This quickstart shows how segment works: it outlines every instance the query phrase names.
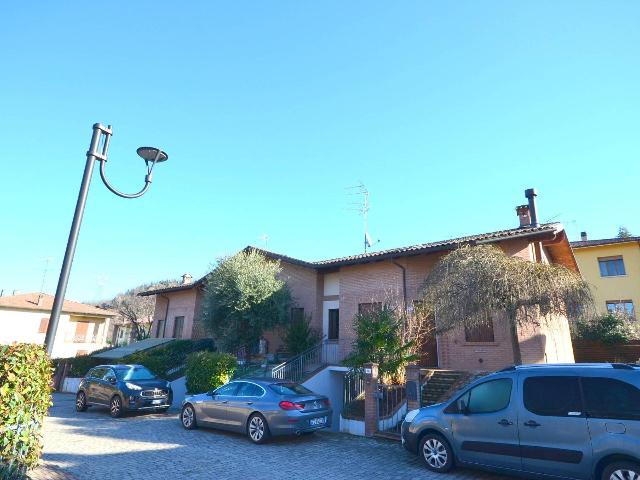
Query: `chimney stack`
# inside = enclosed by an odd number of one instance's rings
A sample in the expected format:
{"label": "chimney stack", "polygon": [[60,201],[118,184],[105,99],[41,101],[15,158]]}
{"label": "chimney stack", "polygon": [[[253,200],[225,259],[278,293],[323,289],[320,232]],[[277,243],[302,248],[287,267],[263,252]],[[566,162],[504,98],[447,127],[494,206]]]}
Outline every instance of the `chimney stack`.
{"label": "chimney stack", "polygon": [[521,205],[516,207],[516,211],[519,219],[519,227],[526,227],[530,226],[531,222],[530,214],[528,205]]}
{"label": "chimney stack", "polygon": [[186,273],[182,275],[182,285],[187,285],[192,283],[193,276],[188,273]]}
{"label": "chimney stack", "polygon": [[525,195],[528,200],[528,207],[531,220],[530,224],[533,227],[538,227],[539,225],[535,198],[537,195],[535,188],[530,188],[525,191]]}
{"label": "chimney stack", "polygon": [[587,241],[588,239],[587,232],[583,231],[582,233],[581,231],[580,238],[581,236],[581,241]]}

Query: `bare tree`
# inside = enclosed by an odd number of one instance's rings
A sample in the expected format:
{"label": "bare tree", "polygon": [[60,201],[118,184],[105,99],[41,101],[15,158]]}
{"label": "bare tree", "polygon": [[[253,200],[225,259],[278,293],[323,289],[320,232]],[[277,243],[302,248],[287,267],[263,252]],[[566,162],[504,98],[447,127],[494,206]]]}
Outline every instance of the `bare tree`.
{"label": "bare tree", "polygon": [[442,258],[425,279],[423,294],[423,306],[426,314],[435,314],[437,333],[444,332],[463,327],[476,328],[485,324],[487,319],[498,313],[507,321],[513,345],[514,363],[521,364],[522,359],[518,337],[518,327],[543,322],[552,316],[564,316],[571,321],[591,317],[593,310],[593,298],[588,285],[577,272],[572,271],[561,265],[532,262],[509,256],[495,246],[463,246]]}
{"label": "bare tree", "polygon": [[141,285],[119,294],[110,301],[102,305],[119,313],[116,321],[121,325],[130,324],[132,329],[132,336],[135,341],[139,341],[150,337],[151,332],[153,315],[155,310],[155,296],[138,296],[138,293],[154,289],[170,287],[178,285],[177,281],[169,280],[165,280]]}

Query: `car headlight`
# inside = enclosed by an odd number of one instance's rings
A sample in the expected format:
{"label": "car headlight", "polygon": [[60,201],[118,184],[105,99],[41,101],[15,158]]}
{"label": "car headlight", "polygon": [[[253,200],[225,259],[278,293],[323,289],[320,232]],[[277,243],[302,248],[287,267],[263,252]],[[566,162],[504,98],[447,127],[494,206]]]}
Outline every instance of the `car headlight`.
{"label": "car headlight", "polygon": [[404,420],[410,424],[419,413],[420,411],[419,409],[415,409],[408,412]]}
{"label": "car headlight", "polygon": [[139,386],[135,384],[128,382],[125,383],[125,384],[128,389],[137,391],[142,390],[142,387]]}

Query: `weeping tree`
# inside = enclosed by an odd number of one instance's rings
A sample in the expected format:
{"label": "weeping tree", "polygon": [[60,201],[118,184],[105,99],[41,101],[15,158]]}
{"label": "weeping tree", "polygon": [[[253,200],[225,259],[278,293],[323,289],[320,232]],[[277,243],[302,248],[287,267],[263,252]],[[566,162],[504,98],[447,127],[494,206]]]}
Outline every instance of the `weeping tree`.
{"label": "weeping tree", "polygon": [[264,331],[287,323],[292,302],[290,291],[285,282],[279,278],[281,271],[280,262],[269,260],[261,254],[253,250],[246,250],[232,256],[221,258],[207,277],[201,315],[221,346],[228,351],[233,351],[239,347],[257,343]]}
{"label": "weeping tree", "polygon": [[522,359],[518,337],[518,327],[538,324],[553,316],[565,316],[572,323],[581,318],[589,318],[593,311],[593,298],[588,285],[579,274],[561,265],[532,262],[507,255],[496,246],[462,246],[442,258],[426,278],[423,291],[423,307],[436,316],[436,330],[441,333],[459,328],[480,328],[496,313],[502,313],[508,325],[512,341],[514,362],[521,365]]}

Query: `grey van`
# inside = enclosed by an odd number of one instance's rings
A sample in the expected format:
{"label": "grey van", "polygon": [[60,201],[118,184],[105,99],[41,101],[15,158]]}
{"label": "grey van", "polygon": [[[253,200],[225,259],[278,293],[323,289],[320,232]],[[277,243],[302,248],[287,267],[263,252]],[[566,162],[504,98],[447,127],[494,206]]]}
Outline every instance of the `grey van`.
{"label": "grey van", "polygon": [[449,401],[409,412],[402,425],[402,443],[406,449],[422,458],[427,468],[436,472],[447,472],[457,465],[534,478],[566,478],[586,480],[640,480],[640,365],[620,364],[568,364],[564,365],[528,365],[511,367],[479,379],[454,394]]}

